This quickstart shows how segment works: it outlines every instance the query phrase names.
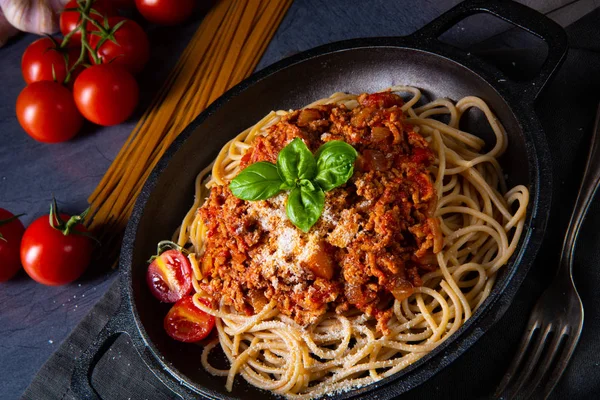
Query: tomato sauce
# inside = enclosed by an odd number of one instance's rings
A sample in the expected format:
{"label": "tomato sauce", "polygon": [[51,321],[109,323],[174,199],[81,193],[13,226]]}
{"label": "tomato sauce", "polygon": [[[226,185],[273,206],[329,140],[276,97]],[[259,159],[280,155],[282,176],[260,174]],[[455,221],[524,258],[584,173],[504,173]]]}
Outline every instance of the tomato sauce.
{"label": "tomato sauce", "polygon": [[308,233],[302,233],[285,218],[285,193],[264,201],[250,202],[241,200],[232,195],[227,186],[212,187],[209,197],[199,211],[206,226],[208,235],[202,262],[205,278],[201,285],[208,294],[248,314],[258,312],[267,301],[274,299],[280,311],[302,324],[311,323],[328,310],[343,312],[356,308],[378,319],[378,328],[385,334],[394,298],[401,300],[411,295],[416,287],[422,285],[421,275],[431,270],[435,252],[440,251],[441,235],[438,221],[433,216],[438,199],[429,169],[436,158],[426,140],[412,129],[401,110],[402,99],[393,93],[375,93],[358,97],[359,106],[351,110],[342,105],[327,105],[292,112],[270,128],[267,135],[257,137],[254,144],[242,158],[241,168],[259,161],[276,162],[278,153],[294,138],[301,138],[314,153],[323,143],[333,140],[342,140],[352,145],[359,153],[353,177],[345,184],[325,194],[325,212]]}

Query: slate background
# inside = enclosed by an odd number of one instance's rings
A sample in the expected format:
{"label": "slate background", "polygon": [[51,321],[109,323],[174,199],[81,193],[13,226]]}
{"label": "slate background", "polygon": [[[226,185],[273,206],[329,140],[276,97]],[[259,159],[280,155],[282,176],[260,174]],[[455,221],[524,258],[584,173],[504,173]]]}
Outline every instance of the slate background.
{"label": "slate background", "polygon": [[[499,379],[515,349],[530,308],[552,273],[552,261],[560,242],[581,173],[598,97],[600,61],[599,1],[529,0],[528,4],[566,25],[587,16],[567,28],[572,49],[554,84],[537,105],[556,161],[553,219],[545,250],[503,320],[456,363],[457,367],[447,369],[425,385],[409,393],[405,398],[486,398]],[[175,28],[159,28],[147,25],[152,45],[152,61],[140,77],[142,103],[130,121],[117,127],[104,128],[87,125],[84,132],[68,143],[49,145],[35,142],[22,131],[14,115],[16,98],[24,86],[19,68],[20,58],[27,45],[38,37],[24,34],[0,50],[0,189],[0,207],[28,214],[21,219],[25,225],[46,212],[52,195],[56,196],[65,211],[78,212],[87,206],[86,200],[110,164],[131,130],[197,27],[202,16],[199,12],[188,24]],[[106,291],[117,274],[96,263],[79,282],[57,288],[38,285],[21,272],[16,278],[0,287],[0,399],[18,398],[41,366]],[[296,0],[289,11],[257,68],[262,68],[284,57],[321,44],[356,37],[405,35],[412,32],[454,5],[459,1],[390,1]],[[587,245],[581,245],[577,255],[576,279],[586,306],[586,326],[574,359],[554,398],[586,399],[600,393],[599,342],[599,319],[595,289],[600,287],[600,277],[590,273],[599,258],[600,232],[595,228],[600,221],[599,207],[596,201],[581,234]],[[500,48],[521,49],[534,43],[523,35],[490,18],[473,17],[452,30],[444,39],[463,46],[475,44],[471,48],[488,51]],[[130,387],[112,393],[108,398],[145,398]],[[477,376],[465,375],[465,371],[478,371]]]}

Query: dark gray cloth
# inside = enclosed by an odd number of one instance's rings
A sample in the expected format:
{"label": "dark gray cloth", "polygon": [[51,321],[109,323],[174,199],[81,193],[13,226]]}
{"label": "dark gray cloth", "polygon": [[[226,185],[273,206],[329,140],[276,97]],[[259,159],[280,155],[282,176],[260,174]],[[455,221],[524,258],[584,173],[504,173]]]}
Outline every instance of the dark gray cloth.
{"label": "dark gray cloth", "polygon": [[[419,387],[404,395],[401,399],[489,399],[515,353],[532,306],[554,275],[561,243],[582,174],[597,105],[600,99],[600,54],[593,51],[600,49],[598,14],[597,10],[568,28],[572,47],[567,59],[548,89],[537,103],[538,115],[547,134],[553,158],[554,174],[553,208],[547,237],[540,255],[504,317],[456,362]],[[576,254],[575,279],[585,307],[585,323],[580,343],[568,368],[551,398],[576,400],[600,398],[600,297],[596,294],[600,284],[600,270],[596,267],[600,256],[600,204],[595,201],[581,232]],[[24,394],[24,399],[72,399],[69,388],[73,360],[88,346],[114,311],[119,299],[116,283],[42,368]],[[94,370],[92,382],[99,393],[106,399],[166,399],[174,397],[152,374],[129,344],[126,336],[121,336],[103,357]],[[477,47],[493,60],[494,46],[509,43],[515,50],[515,39],[504,43],[501,37],[487,41],[485,49]]]}
{"label": "dark gray cloth", "polygon": [[[119,280],[117,279],[102,299],[82,321],[61,346],[44,365],[38,373],[22,398],[31,400],[50,399],[78,400],[69,389],[74,361],[92,342],[95,337],[116,311],[120,302],[120,294],[117,287]],[[169,390],[149,372],[140,367],[144,364],[131,345],[126,334],[122,334],[104,354],[94,369],[92,376],[92,384],[103,399],[138,399],[165,400],[173,397]]]}
{"label": "dark gray cloth", "polygon": [[[36,400],[41,399],[53,399],[78,400],[69,389],[73,372],[74,360],[87,348],[109,319],[117,310],[120,300],[120,295],[117,287],[119,280],[117,279],[102,299],[83,320],[40,370],[23,395],[24,399]],[[99,360],[92,374],[92,384],[103,399],[145,399],[160,400],[169,399],[173,397],[168,389],[148,371],[143,371],[140,366],[145,365],[132,346],[126,334],[122,334]]]}

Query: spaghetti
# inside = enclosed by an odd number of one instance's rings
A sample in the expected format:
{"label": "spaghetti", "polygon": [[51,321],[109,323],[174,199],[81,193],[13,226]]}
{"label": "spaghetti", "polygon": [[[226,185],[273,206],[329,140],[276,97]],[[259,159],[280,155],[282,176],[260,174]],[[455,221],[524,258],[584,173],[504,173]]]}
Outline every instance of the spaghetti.
{"label": "spaghetti", "polygon": [[[278,123],[289,112],[283,111],[271,112],[256,124],[241,133],[224,147],[212,165],[203,170],[197,177],[195,202],[185,217],[174,239],[192,252],[189,257],[193,267],[194,302],[197,307],[217,318],[218,338],[205,346],[201,361],[206,370],[214,375],[227,377],[226,388],[231,391],[235,376],[239,374],[252,385],[291,398],[315,398],[329,393],[356,388],[392,375],[421,358],[453,334],[487,298],[495,282],[497,271],[506,264],[515,250],[523,229],[529,193],[521,184],[508,190],[498,160],[508,146],[506,132],[484,101],[476,97],[466,97],[455,103],[441,98],[418,107],[422,92],[414,87],[396,86],[387,90],[411,95],[401,108],[409,125],[425,139],[435,154],[435,162],[428,168],[438,197],[434,215],[439,219],[444,244],[431,261],[437,267],[420,276],[422,284],[412,289],[409,297],[394,300],[386,330],[378,327],[376,318],[355,308],[342,312],[328,311],[309,324],[303,325],[281,312],[273,298],[252,316],[241,313],[223,302],[215,311],[198,299],[204,295],[202,267],[199,262],[206,247],[206,226],[198,211],[212,188],[226,184],[238,174],[247,151],[252,148],[257,137],[267,135],[270,127]],[[495,135],[496,143],[487,153],[481,152],[485,144],[478,136],[459,130],[460,119],[470,107],[482,110]],[[353,109],[359,105],[357,95],[335,93],[330,97],[311,104],[304,109],[331,104]],[[219,344],[230,363],[228,370],[217,369],[210,362],[211,352]],[[447,123],[441,122],[441,116],[445,116]]]}

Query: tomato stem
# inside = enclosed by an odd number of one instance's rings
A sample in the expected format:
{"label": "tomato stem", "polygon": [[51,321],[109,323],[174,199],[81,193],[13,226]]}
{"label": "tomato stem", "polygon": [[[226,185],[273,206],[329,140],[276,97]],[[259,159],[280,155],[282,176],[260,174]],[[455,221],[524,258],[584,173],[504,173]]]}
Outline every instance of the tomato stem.
{"label": "tomato stem", "polygon": [[71,79],[74,71],[86,61],[86,53],[89,53],[92,59],[94,64],[100,64],[101,60],[96,53],[95,49],[90,45],[86,30],[88,21],[100,30],[100,36],[105,36],[110,34],[110,32],[95,20],[88,15],[92,13],[100,14],[91,8],[95,0],[77,0],[78,7],[77,11],[80,15],[79,25],[65,36],[61,45],[61,47],[65,47],[76,32],[80,32],[81,38],[81,51],[78,60],[69,68],[63,84],[67,84]]}
{"label": "tomato stem", "polygon": [[[103,34],[107,34],[109,30],[102,24],[101,24],[94,19],[88,16],[89,15],[82,14],[82,18],[91,24],[95,27]],[[91,8],[91,12],[101,16],[98,12],[92,9]],[[103,16],[105,21],[103,22],[107,23],[107,18]]]}
{"label": "tomato stem", "polygon": [[[9,218],[4,220],[0,220],[0,226],[6,225],[7,224],[17,219],[22,216],[27,215],[24,213],[20,213],[22,214],[15,215]],[[0,240],[7,242],[7,241],[0,232]]]}
{"label": "tomato stem", "polygon": [[97,243],[101,243],[96,238],[87,232],[82,232],[74,229],[75,226],[83,223],[91,208],[90,206],[80,214],[71,216],[66,223],[61,217],[56,200],[54,196],[50,208],[49,219],[49,223],[51,227],[63,233],[63,235],[67,236],[71,234],[85,236],[93,240]]}
{"label": "tomato stem", "polygon": [[184,255],[188,255],[189,251],[183,247],[172,241],[168,240],[163,240],[158,243],[157,248],[157,254],[153,255],[147,262],[150,263],[160,256],[163,253],[168,250],[177,250],[184,254]]}
{"label": "tomato stem", "polygon": [[61,48],[66,48],[71,38],[75,33],[79,31],[79,29],[74,29],[66,35],[65,35],[61,44],[60,45]]}
{"label": "tomato stem", "polygon": [[121,26],[128,20],[123,20],[114,25],[112,28],[107,25],[106,29],[102,28],[102,34],[96,36],[100,36],[100,39],[97,44],[96,49],[96,50],[100,48],[106,41],[110,41],[118,45],[118,43],[114,35]]}
{"label": "tomato stem", "polygon": [[[69,8],[64,11],[79,12],[79,25],[65,36],[59,48],[66,48],[75,33],[80,32],[81,49],[79,57],[75,63],[68,69],[68,58],[66,61],[68,71],[62,84],[68,84],[72,78],[74,72],[78,67],[87,65],[86,60],[87,52],[92,60],[92,63],[96,65],[102,62],[101,57],[97,55],[97,51],[107,39],[117,44],[114,34],[126,21],[121,21],[111,28],[108,22],[108,17],[100,13],[96,10],[92,8],[95,0],[77,0],[78,8]],[[88,36],[97,35],[100,39],[96,47],[93,49]],[[104,20],[102,24],[90,15],[95,15],[102,16]],[[92,32],[88,32],[87,27],[89,24],[98,29]]]}

